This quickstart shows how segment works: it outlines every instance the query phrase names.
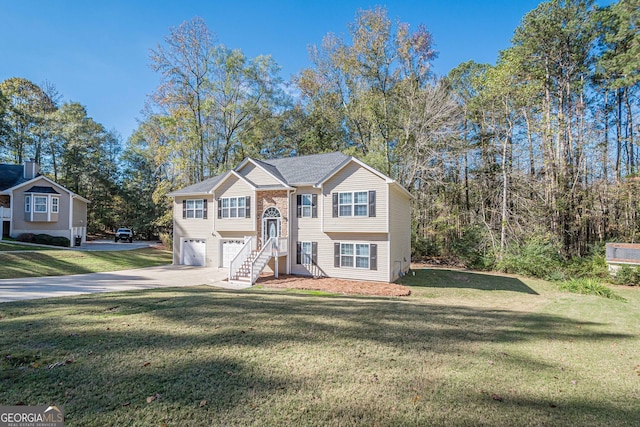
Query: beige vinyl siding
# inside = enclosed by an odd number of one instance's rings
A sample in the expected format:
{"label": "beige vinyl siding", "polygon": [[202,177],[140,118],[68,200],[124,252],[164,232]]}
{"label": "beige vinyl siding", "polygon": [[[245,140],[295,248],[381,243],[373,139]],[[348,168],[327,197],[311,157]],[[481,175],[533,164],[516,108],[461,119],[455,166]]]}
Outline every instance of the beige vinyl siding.
{"label": "beige vinyl siding", "polygon": [[[214,218],[215,226],[215,231],[242,231],[246,233],[256,230],[256,202],[255,191],[245,182],[235,176],[230,176],[215,192],[215,204],[214,208],[211,212],[211,218]],[[250,218],[226,218],[218,219],[218,199],[228,197],[246,197],[251,196]]]}
{"label": "beige vinyl siding", "polygon": [[72,227],[87,227],[87,203],[83,201],[76,198],[77,199],[72,199],[73,209],[73,222]]}
{"label": "beige vinyl siding", "polygon": [[256,166],[253,162],[248,162],[239,172],[239,173],[257,187],[258,186],[283,185],[277,180],[270,174],[260,167]]}
{"label": "beige vinyl siding", "polygon": [[[366,232],[353,232],[360,227],[355,227],[347,233],[326,233],[321,230],[322,209],[331,211],[331,198],[328,199],[328,206],[322,202],[327,203],[327,199],[320,196],[320,190],[310,187],[298,187],[296,193],[291,195],[290,204],[292,213],[291,218],[291,238],[289,242],[290,265],[292,274],[333,277],[339,278],[386,282],[389,280],[388,257],[388,233]],[[377,270],[362,269],[358,268],[334,267],[334,243],[342,243],[370,243],[377,244]],[[318,218],[299,218],[295,215],[296,205],[296,197],[300,194],[318,194]],[[317,266],[310,266],[296,264],[297,246],[297,241],[317,242]],[[380,208],[377,197],[376,208],[378,213]],[[384,223],[386,220],[386,207],[381,211],[385,213]],[[376,179],[380,177],[373,175]]]}
{"label": "beige vinyl siding", "polygon": [[410,266],[411,256],[411,206],[410,197],[404,192],[396,186],[392,185],[389,192],[390,198],[389,222],[390,238],[390,246],[389,269],[391,274],[390,281],[398,279],[400,272],[407,272]]}
{"label": "beige vinyl siding", "polygon": [[[215,214],[213,196],[209,194],[205,195],[193,196],[177,196],[174,200],[174,213],[173,264],[179,264],[181,260],[181,243],[185,238],[206,240],[206,261],[207,265],[217,265],[217,257],[216,242],[212,235],[213,227],[213,217]],[[207,202],[207,219],[195,218],[183,219],[183,200],[188,200],[190,199],[205,199]]]}
{"label": "beige vinyl siding", "polygon": [[[326,275],[321,271],[324,266],[320,262],[319,256],[318,261],[319,267],[311,268],[308,266],[296,264],[297,247],[295,242],[300,241],[318,242],[318,253],[320,250],[320,242],[326,242],[322,244],[330,244],[330,240],[327,235],[321,231],[321,194],[320,189],[309,187],[298,187],[295,193],[290,196],[291,216],[290,214],[291,226],[291,234],[292,238],[289,239],[289,250],[292,274],[319,276]],[[301,218],[297,218],[297,195],[314,194],[318,195],[318,218],[313,218],[307,217]],[[333,257],[330,261],[333,262]]]}
{"label": "beige vinyl siding", "polygon": [[[323,185],[322,205],[323,229],[324,233],[337,232],[351,232],[355,230],[365,233],[388,233],[388,185],[385,180],[354,162],[351,162],[336,174]],[[337,192],[371,191],[376,190],[376,217],[333,217],[333,207],[332,193]]]}
{"label": "beige vinyl siding", "polygon": [[[12,199],[13,232],[14,238],[23,233],[42,233],[51,235],[62,236],[69,238],[70,234],[69,214],[70,204],[70,194],[64,189],[43,179],[39,179],[21,187],[14,191]],[[50,195],[59,197],[59,213],[51,215],[51,222],[45,222],[48,218],[46,213],[34,214],[34,222],[27,220],[30,214],[25,213],[25,191],[33,186],[44,186],[53,188],[60,194]],[[34,202],[32,196],[31,205],[31,209],[34,210]],[[50,201],[48,201],[47,211],[51,210]],[[49,194],[43,195],[49,198]]]}
{"label": "beige vinyl siding", "polygon": [[[385,260],[388,258],[388,242],[386,233],[332,233],[330,234],[325,234],[325,238],[318,241],[318,265],[325,276],[340,278],[351,279],[388,282],[389,273],[388,266]],[[362,243],[377,244],[377,270],[342,267],[338,268],[334,266],[334,243]]]}

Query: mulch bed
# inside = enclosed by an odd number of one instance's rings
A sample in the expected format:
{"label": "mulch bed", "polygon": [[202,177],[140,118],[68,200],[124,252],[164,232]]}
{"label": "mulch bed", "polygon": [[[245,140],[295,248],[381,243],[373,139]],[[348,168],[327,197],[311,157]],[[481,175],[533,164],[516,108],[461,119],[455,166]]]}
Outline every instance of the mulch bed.
{"label": "mulch bed", "polygon": [[256,285],[260,285],[266,288],[289,289],[314,290],[340,294],[351,294],[381,296],[409,296],[411,293],[411,289],[405,286],[391,283],[377,282],[368,282],[331,278],[311,278],[302,276],[286,275],[280,274],[278,280],[271,274],[262,276],[257,280]]}

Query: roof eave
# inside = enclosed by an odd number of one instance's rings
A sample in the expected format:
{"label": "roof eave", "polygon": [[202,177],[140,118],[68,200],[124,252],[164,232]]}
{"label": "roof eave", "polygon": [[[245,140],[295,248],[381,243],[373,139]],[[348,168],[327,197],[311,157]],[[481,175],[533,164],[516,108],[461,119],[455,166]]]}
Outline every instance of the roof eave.
{"label": "roof eave", "polygon": [[166,197],[170,197],[189,196],[204,196],[209,195],[212,193],[210,191],[206,192],[189,192],[181,193],[178,191],[175,192],[167,193]]}
{"label": "roof eave", "polygon": [[70,197],[75,198],[79,198],[83,200],[87,203],[91,203],[89,200],[75,193],[58,183],[50,179],[43,175],[38,175],[38,176],[9,188],[0,193],[4,195],[12,195],[13,191],[21,187],[28,185],[37,180],[43,179],[51,184],[56,186],[64,190]]}
{"label": "roof eave", "polygon": [[286,187],[289,187],[289,185],[281,179],[276,176],[268,170],[262,166],[259,162],[254,159],[248,157],[240,163],[235,169],[234,167],[234,171],[237,171],[241,169],[246,165],[246,163],[250,162],[273,178],[281,184]]}

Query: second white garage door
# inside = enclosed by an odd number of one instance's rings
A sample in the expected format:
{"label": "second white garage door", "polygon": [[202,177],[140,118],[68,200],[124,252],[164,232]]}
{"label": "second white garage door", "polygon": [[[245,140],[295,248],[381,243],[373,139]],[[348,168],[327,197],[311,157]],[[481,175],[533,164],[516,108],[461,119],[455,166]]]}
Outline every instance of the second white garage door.
{"label": "second white garage door", "polygon": [[233,259],[240,250],[244,244],[244,242],[240,240],[233,240],[231,241],[226,241],[222,242],[222,267],[228,268],[231,260]]}
{"label": "second white garage door", "polygon": [[205,240],[201,239],[186,239],[183,243],[182,260],[181,264],[185,265],[198,266],[202,266],[206,265],[206,244]]}

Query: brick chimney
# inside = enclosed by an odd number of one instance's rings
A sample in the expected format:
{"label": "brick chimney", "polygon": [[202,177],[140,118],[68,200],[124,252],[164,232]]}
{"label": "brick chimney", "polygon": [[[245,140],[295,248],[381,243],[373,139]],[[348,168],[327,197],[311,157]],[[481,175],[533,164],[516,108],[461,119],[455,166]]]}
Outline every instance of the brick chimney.
{"label": "brick chimney", "polygon": [[32,158],[24,162],[25,163],[23,168],[24,172],[23,175],[25,179],[31,179],[36,177],[39,173],[40,168],[38,163]]}

